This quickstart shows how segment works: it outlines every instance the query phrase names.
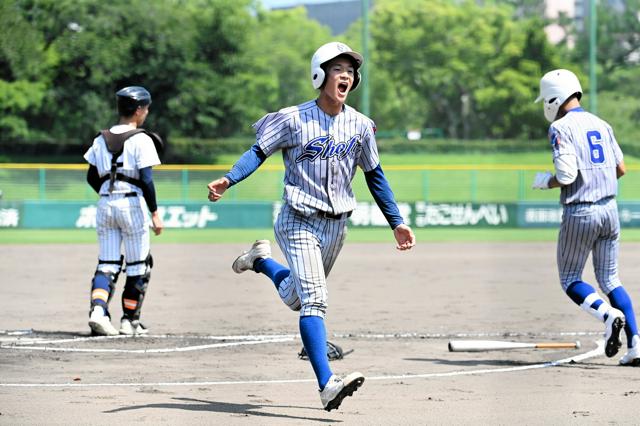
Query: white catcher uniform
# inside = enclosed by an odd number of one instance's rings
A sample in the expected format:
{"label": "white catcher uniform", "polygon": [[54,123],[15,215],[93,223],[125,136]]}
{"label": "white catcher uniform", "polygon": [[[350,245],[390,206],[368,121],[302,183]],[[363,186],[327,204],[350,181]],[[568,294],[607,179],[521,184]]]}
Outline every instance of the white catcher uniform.
{"label": "white catcher uniform", "polygon": [[351,184],[358,165],[366,172],[378,167],[379,161],[373,121],[345,104],[339,115],[333,116],[324,113],[313,100],[300,105],[283,109],[276,113],[268,114],[254,124],[257,136],[257,143],[267,157],[281,149],[285,166],[283,206],[274,226],[275,236],[291,270],[291,274],[280,283],[279,290],[280,297],[292,310],[300,310],[300,316],[325,316],[328,298],[326,280],[344,243],[347,227],[347,220],[356,204]]}
{"label": "white catcher uniform", "polygon": [[[109,181],[104,182],[101,187],[96,219],[96,224],[99,243],[99,261],[119,261],[121,254],[121,247],[124,243],[125,262],[134,264],[127,267],[126,272],[128,276],[144,275],[148,266],[143,262],[147,257],[150,249],[150,242],[148,209],[140,188],[127,182],[116,180],[113,192],[109,193]],[[119,164],[117,171],[128,177],[139,179],[139,169],[159,165],[160,161],[152,139],[144,133],[137,133],[125,141],[122,154],[117,160]],[[91,147],[84,156],[87,162],[96,167],[101,177],[110,174],[112,155],[108,150],[104,138],[100,135],[95,138]],[[102,272],[119,273],[120,266],[112,263],[99,263],[97,269]],[[109,130],[115,134],[122,134],[135,128],[129,125],[116,125]]]}

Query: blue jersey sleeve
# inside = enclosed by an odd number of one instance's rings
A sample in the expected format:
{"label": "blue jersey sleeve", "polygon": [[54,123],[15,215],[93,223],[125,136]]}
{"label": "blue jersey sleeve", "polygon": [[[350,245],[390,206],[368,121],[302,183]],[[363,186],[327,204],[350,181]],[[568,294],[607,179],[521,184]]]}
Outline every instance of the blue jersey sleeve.
{"label": "blue jersey sleeve", "polygon": [[258,144],[256,143],[249,150],[244,153],[225,176],[229,181],[231,186],[243,180],[249,176],[266,160],[266,156]]}
{"label": "blue jersey sleeve", "polygon": [[404,223],[393,194],[386,178],[380,165],[378,163],[378,166],[371,170],[364,173],[367,185],[373,197],[386,219],[392,229],[394,229],[399,225]]}

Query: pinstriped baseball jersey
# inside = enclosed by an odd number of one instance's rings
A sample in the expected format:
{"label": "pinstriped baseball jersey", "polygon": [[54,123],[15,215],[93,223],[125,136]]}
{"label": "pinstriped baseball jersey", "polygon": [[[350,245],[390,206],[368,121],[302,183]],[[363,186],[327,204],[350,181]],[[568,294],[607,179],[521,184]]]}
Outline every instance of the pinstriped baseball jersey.
{"label": "pinstriped baseball jersey", "polygon": [[351,184],[358,165],[365,171],[369,171],[377,167],[379,160],[374,133],[375,126],[371,120],[346,104],[338,115],[332,116],[321,110],[314,99],[300,105],[283,109],[276,113],[268,114],[253,125],[256,130],[258,144],[267,157],[280,148],[282,152],[285,168],[283,200],[297,210],[307,215],[320,211],[338,214],[354,210],[356,203]]}
{"label": "pinstriped baseball jersey", "polygon": [[[148,208],[140,188],[127,182],[116,180],[114,193],[109,194],[108,189],[109,182],[104,182],[101,187],[96,216],[96,225],[99,243],[99,259],[105,261],[116,261],[120,259],[122,245],[124,246],[125,262],[130,263],[145,260],[150,249]],[[139,179],[140,169],[161,164],[151,137],[143,133],[139,133],[126,140],[123,147],[123,154],[116,160],[123,165],[117,170],[126,176]],[[85,155],[87,162],[96,167],[100,176],[109,174],[112,156],[108,150],[104,139],[101,135],[94,139],[92,146]],[[146,271],[146,264],[127,265],[126,272],[129,276],[143,275]],[[119,265],[99,263],[98,271],[117,273],[120,269]],[[114,133],[120,134],[135,128],[128,125],[115,125],[110,130]],[[128,197],[124,195],[131,192],[137,193],[138,197]]]}
{"label": "pinstriped baseball jersey", "polygon": [[553,151],[554,160],[564,154],[576,155],[579,174],[572,184],[562,187],[561,192],[561,204],[567,204],[585,202],[595,202],[601,199],[617,195],[617,183],[616,166],[623,160],[623,154],[614,136],[612,128],[604,121],[589,112],[581,110],[568,112],[564,117],[556,121],[550,126],[549,135]]}
{"label": "pinstriped baseball jersey", "polygon": [[562,287],[566,291],[572,283],[582,281],[582,275],[588,256],[592,253],[595,276],[601,289],[606,295],[620,284],[617,271],[618,243],[620,228],[615,197],[617,193],[617,165],[623,160],[623,155],[614,136],[611,127],[604,121],[580,108],[572,110],[551,125],[549,132],[553,152],[554,162],[560,155],[575,155],[577,162],[578,174],[574,182],[569,185],[561,187],[561,202],[564,206],[562,223],[558,239],[557,262]]}

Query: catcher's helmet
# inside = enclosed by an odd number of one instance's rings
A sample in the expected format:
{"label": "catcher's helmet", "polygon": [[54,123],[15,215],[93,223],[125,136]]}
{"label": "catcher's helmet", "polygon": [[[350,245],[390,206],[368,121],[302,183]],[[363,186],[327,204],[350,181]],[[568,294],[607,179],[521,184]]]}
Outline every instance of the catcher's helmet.
{"label": "catcher's helmet", "polygon": [[133,115],[138,107],[151,104],[151,94],[144,87],[138,86],[129,86],[124,88],[123,88],[116,92],[117,104],[119,113],[124,116],[129,116]]}
{"label": "catcher's helmet", "polygon": [[343,55],[347,56],[353,60],[355,68],[354,82],[351,88],[352,91],[356,89],[361,77],[358,69],[362,66],[364,59],[362,55],[352,50],[350,47],[343,43],[337,42],[330,42],[317,49],[311,60],[311,79],[314,89],[319,89],[323,84],[325,77],[325,72],[321,65],[339,56]]}
{"label": "catcher's helmet", "polygon": [[580,99],[582,95],[582,89],[578,79],[574,73],[565,69],[556,69],[545,74],[540,81],[540,94],[534,102],[544,101],[544,114],[546,119],[550,122],[555,121],[560,107],[573,95],[577,93],[577,98]]}

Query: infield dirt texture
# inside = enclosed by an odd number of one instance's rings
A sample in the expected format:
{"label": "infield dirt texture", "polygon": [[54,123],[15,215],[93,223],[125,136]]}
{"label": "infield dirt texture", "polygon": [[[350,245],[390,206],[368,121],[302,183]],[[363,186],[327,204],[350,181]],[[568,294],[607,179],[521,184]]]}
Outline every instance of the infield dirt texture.
{"label": "infield dirt texture", "polygon": [[[597,343],[602,338],[603,326],[571,302],[562,292],[557,280],[554,243],[431,243],[422,241],[409,253],[399,253],[392,244],[346,244],[329,279],[329,308],[327,321],[329,340],[353,352],[330,365],[339,374],[360,370],[367,378],[363,386],[336,411],[323,412],[310,365],[296,357],[302,345],[297,335],[297,314],[284,307],[267,277],[250,272],[238,276],[231,271],[232,260],[253,241],[236,244],[154,244],[152,250],[156,263],[142,314],[152,336],[140,338],[87,338],[89,288],[97,256],[97,245],[0,245],[0,425],[69,424],[170,424],[269,425],[342,423],[348,425],[511,424],[638,424],[640,420],[640,369],[617,367],[617,358],[606,358]],[[449,353],[448,340],[465,338],[522,341],[581,341],[580,350],[525,350],[476,353]],[[640,306],[640,243],[624,243],[621,248],[621,277],[636,306]],[[120,318],[121,277],[111,306],[114,319]],[[274,245],[274,258],[283,261],[279,249]],[[586,280],[594,283],[592,271],[586,272]]]}

